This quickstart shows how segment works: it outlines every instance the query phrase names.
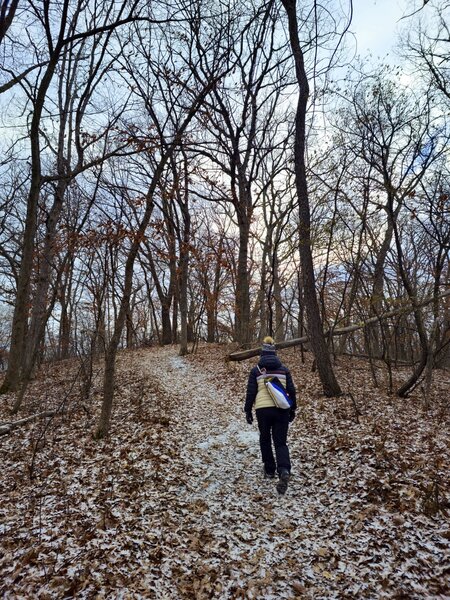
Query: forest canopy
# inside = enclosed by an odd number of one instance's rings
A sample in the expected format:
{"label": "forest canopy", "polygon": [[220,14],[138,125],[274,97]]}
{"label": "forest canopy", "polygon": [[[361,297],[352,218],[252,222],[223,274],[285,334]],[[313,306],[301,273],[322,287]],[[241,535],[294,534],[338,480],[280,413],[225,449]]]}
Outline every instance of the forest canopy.
{"label": "forest canopy", "polygon": [[[358,55],[352,25],[353,3],[274,1],[142,2],[138,0],[100,4],[82,0],[38,3],[2,2],[0,36],[0,93],[2,128],[0,175],[0,342],[6,373],[2,391],[22,390],[41,361],[99,354],[106,357],[105,396],[112,396],[116,350],[148,344],[179,344],[183,355],[199,341],[236,343],[236,348],[250,348],[269,333],[279,342],[307,336],[316,358],[326,395],[340,392],[329,365],[320,370],[329,353],[349,353],[411,365],[412,374],[399,393],[406,394],[436,366],[448,366],[450,355],[449,299],[441,297],[449,282],[449,139],[448,2],[431,1],[403,16],[396,58],[384,61]],[[367,325],[316,346],[323,332],[369,321]]]}

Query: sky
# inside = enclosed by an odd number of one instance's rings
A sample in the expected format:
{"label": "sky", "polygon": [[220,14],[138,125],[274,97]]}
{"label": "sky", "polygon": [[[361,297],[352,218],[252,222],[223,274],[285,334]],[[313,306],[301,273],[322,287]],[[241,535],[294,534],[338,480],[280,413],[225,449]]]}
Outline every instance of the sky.
{"label": "sky", "polygon": [[411,12],[411,6],[416,3],[405,0],[353,0],[353,18],[350,30],[356,35],[357,43],[357,54],[363,56],[370,52],[375,59],[379,57],[383,58],[389,52],[393,50],[397,42],[397,34],[406,21],[398,21],[407,14],[408,5]]}

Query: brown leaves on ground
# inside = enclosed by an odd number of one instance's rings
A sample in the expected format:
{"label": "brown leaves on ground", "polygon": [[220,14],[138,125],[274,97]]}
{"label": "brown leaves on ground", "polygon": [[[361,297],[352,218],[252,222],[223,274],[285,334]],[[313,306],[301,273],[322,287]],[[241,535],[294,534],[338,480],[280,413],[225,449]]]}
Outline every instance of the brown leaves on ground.
{"label": "brown leaves on ground", "polygon": [[[92,398],[80,402],[78,368],[74,361],[52,365],[31,385],[22,416],[64,404],[65,414],[25,425],[0,439],[2,470],[0,477],[0,594],[6,598],[165,598],[169,599],[374,598],[444,598],[450,593],[447,553],[449,541],[449,374],[436,372],[432,395],[425,400],[420,393],[405,400],[386,394],[387,378],[381,367],[376,370],[380,387],[375,388],[366,362],[340,358],[335,371],[346,394],[340,399],[325,399],[309,359],[302,365],[297,350],[284,351],[279,355],[291,369],[298,392],[299,409],[288,438],[294,470],[286,496],[278,497],[274,480],[263,480],[256,427],[247,425],[242,411],[248,372],[254,362],[226,363],[226,347],[203,345],[196,355],[179,358],[175,347],[121,353],[111,437],[97,442],[92,437],[100,407],[101,364],[97,368]],[[11,420],[6,408],[12,397],[1,397],[1,422]],[[399,382],[407,372],[395,371]]]}

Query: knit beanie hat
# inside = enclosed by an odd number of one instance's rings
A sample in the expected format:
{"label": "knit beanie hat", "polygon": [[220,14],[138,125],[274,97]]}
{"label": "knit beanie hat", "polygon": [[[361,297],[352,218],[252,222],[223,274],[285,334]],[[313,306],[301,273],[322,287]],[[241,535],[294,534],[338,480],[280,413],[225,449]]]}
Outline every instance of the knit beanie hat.
{"label": "knit beanie hat", "polygon": [[260,354],[262,356],[276,355],[276,352],[275,343],[272,337],[268,336],[263,339],[263,342]]}

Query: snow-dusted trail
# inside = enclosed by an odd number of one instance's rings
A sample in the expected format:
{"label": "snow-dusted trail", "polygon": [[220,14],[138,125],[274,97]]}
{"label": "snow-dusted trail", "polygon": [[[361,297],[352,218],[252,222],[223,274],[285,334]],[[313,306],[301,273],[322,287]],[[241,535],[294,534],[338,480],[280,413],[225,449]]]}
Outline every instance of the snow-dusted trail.
{"label": "snow-dusted trail", "polygon": [[[292,598],[301,585],[284,579],[284,569],[296,563],[288,543],[302,535],[287,510],[296,495],[294,481],[287,496],[282,499],[276,494],[275,481],[263,480],[256,425],[248,426],[243,417],[242,402],[232,398],[224,385],[211,381],[211,376],[174,354],[173,349],[166,349],[159,357],[158,373],[163,373],[160,384],[170,398],[170,426],[166,435],[176,437],[179,444],[179,455],[173,457],[164,475],[166,486],[161,498],[163,513],[161,582],[159,592],[166,598]],[[280,568],[280,551],[289,561]]]}
{"label": "snow-dusted trail", "polygon": [[167,374],[168,394],[174,394],[171,408],[173,417],[180,428],[179,432],[183,437],[181,448],[181,457],[184,466],[188,469],[191,492],[199,498],[207,498],[210,502],[220,500],[226,495],[236,494],[236,484],[244,485],[245,481],[254,469],[255,461],[259,456],[257,430],[245,424],[240,403],[231,403],[224,389],[207,382],[205,374],[180,357],[168,354],[164,370]]}

